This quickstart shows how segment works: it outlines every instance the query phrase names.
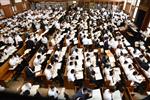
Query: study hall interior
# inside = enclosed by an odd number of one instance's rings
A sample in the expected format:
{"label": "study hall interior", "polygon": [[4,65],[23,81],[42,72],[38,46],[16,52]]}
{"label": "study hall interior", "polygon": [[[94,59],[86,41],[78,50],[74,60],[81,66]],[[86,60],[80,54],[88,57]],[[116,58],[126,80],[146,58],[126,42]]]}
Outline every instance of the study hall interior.
{"label": "study hall interior", "polygon": [[23,99],[28,100],[32,99],[39,100],[37,99],[46,100],[150,100],[150,0],[0,0],[0,100],[10,100],[12,99],[19,100]]}

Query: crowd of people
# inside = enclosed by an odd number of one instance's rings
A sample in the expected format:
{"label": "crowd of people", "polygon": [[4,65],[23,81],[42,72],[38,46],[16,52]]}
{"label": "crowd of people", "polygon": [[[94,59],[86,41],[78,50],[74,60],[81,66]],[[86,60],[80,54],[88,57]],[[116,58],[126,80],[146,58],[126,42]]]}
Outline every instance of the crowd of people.
{"label": "crowd of people", "polygon": [[[30,10],[27,11],[2,21],[4,28],[0,30],[2,34],[0,40],[0,46],[1,50],[0,55],[2,55],[0,59],[1,63],[5,62],[4,56],[8,55],[7,60],[10,55],[13,55],[9,60],[10,69],[17,70],[17,75],[14,76],[15,80],[19,77],[22,71],[25,71],[26,79],[25,81],[34,81],[33,83],[37,81],[41,84],[42,76],[46,76],[46,81],[52,81],[53,84],[59,82],[60,86],[65,86],[65,83],[72,83],[80,88],[78,92],[71,98],[74,100],[85,100],[92,97],[91,90],[87,88],[83,88],[84,85],[88,86],[84,80],[89,79],[91,83],[96,85],[95,89],[105,87],[104,91],[102,93],[104,100],[116,100],[112,95],[120,94],[117,99],[120,100],[124,99],[124,94],[127,81],[130,82],[129,86],[133,86],[137,91],[141,85],[140,91],[145,91],[146,87],[143,86],[150,77],[150,60],[149,62],[150,55],[147,43],[147,41],[144,41],[140,44],[136,44],[134,45],[128,41],[128,39],[120,32],[119,28],[125,26],[127,22],[131,22],[128,15],[121,10],[117,9],[108,9],[102,6],[101,9],[93,9],[85,10],[84,8],[75,6],[71,6],[66,11],[63,7],[58,8],[54,8],[50,7],[48,9]],[[67,99],[69,100],[69,96],[65,92],[64,88],[61,92],[54,86],[50,84],[48,92],[49,97],[56,100],[60,98]],[[30,55],[28,59],[25,58],[18,54],[14,53],[17,49],[19,49],[24,46],[28,50]],[[30,95],[31,82],[27,90],[23,90],[21,94],[26,95]],[[68,82],[64,82],[64,77],[67,77],[67,81]],[[8,51],[9,47],[12,49]],[[139,71],[143,71],[142,73]],[[63,94],[64,96],[60,95]]]}

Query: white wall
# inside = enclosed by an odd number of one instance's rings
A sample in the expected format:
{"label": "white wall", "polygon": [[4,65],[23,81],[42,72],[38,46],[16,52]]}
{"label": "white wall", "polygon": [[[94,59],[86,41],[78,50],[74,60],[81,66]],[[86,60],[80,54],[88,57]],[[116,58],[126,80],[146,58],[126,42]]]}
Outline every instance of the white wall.
{"label": "white wall", "polygon": [[16,3],[22,2],[22,0],[15,0],[15,4]]}
{"label": "white wall", "polygon": [[0,0],[1,5],[6,5],[10,4],[10,0]]}

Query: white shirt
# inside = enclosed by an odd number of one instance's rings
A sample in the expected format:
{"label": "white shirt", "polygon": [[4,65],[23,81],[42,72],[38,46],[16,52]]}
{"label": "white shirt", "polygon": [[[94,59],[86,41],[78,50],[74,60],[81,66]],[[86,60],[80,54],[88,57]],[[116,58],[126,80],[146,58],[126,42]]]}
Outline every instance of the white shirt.
{"label": "white shirt", "polygon": [[65,94],[65,88],[62,88],[58,96],[58,99],[61,100],[66,100],[65,97],[64,92]]}
{"label": "white shirt", "polygon": [[48,92],[48,96],[54,96],[54,98],[57,98],[58,96],[57,90],[58,92],[58,90],[55,86],[53,90],[49,89]]}
{"label": "white shirt", "polygon": [[72,56],[74,57],[78,55],[78,52],[74,51],[73,50]]}
{"label": "white shirt", "polygon": [[86,61],[85,64],[86,67],[90,67],[92,63],[90,62],[92,61]]}
{"label": "white shirt", "polygon": [[103,94],[104,100],[112,100],[112,97],[110,92],[109,89],[106,89]]}
{"label": "white shirt", "polygon": [[131,65],[133,63],[132,59],[127,57],[128,58],[125,58],[127,62],[129,62]]}
{"label": "white shirt", "polygon": [[31,83],[27,82],[29,83],[25,83],[21,88],[21,95],[24,91],[29,90],[30,90],[32,86]]}
{"label": "white shirt", "polygon": [[[34,67],[35,66],[38,66],[42,64],[46,57],[43,55],[41,55],[41,57],[39,59],[36,57],[33,62]],[[40,55],[39,53],[38,55]]]}
{"label": "white shirt", "polygon": [[121,94],[119,90],[117,90],[112,93],[113,100],[122,100],[122,98]]}
{"label": "white shirt", "polygon": [[118,42],[113,39],[110,41],[109,42],[110,46],[115,49],[116,47],[117,49]]}
{"label": "white shirt", "polygon": [[12,45],[12,46],[7,47],[7,48],[3,51],[9,55],[11,55],[16,49],[16,47]]}
{"label": "white shirt", "polygon": [[15,38],[16,43],[18,44],[18,42],[24,41],[22,39],[18,34]]}
{"label": "white shirt", "polygon": [[10,59],[9,62],[10,66],[12,66],[12,67],[16,65],[17,63],[18,62],[13,59]]}
{"label": "white shirt", "polygon": [[37,58],[35,58],[33,62],[33,65],[36,66],[40,65],[41,63],[39,59]]}
{"label": "white shirt", "polygon": [[141,83],[143,81],[142,77],[140,78],[138,77],[142,75],[133,75],[132,73],[127,76],[129,80],[133,81],[134,82]]}
{"label": "white shirt", "polygon": [[50,80],[52,76],[52,74],[51,69],[47,69],[47,67],[44,72],[45,76],[46,76],[47,80]]}
{"label": "white shirt", "polygon": [[83,45],[88,45],[89,44],[89,40],[87,38],[83,38],[82,43],[83,41]]}
{"label": "white shirt", "polygon": [[117,83],[115,82],[117,81],[113,80],[113,76],[108,75],[106,76],[107,80],[111,81],[109,82],[111,83],[108,85],[113,86]]}
{"label": "white shirt", "polygon": [[123,64],[125,60],[125,57],[121,55],[119,58],[120,63]]}
{"label": "white shirt", "polygon": [[68,81],[70,81],[74,82],[75,80],[75,74],[74,73],[72,74],[70,69],[67,73]]}
{"label": "white shirt", "polygon": [[57,71],[58,71],[57,67],[55,66],[53,66],[52,69],[52,78],[56,78],[58,75]]}
{"label": "white shirt", "polygon": [[67,66],[67,70],[75,69],[75,65],[74,64],[72,65],[68,64]]}
{"label": "white shirt", "polygon": [[41,40],[42,43],[47,44],[48,43],[48,39],[46,37],[42,37]]}
{"label": "white shirt", "polygon": [[19,63],[20,59],[18,56],[16,57],[12,57],[9,61],[10,66],[14,67],[15,66]]}
{"label": "white shirt", "polygon": [[121,52],[121,49],[117,48],[116,51],[115,51],[117,56],[120,56]]}
{"label": "white shirt", "polygon": [[55,27],[58,29],[60,29],[60,23],[56,22],[55,23]]}
{"label": "white shirt", "polygon": [[40,24],[38,23],[37,22],[36,27],[37,30],[40,29]]}
{"label": "white shirt", "polygon": [[14,42],[13,38],[9,36],[8,39],[8,43],[10,44],[14,44]]}
{"label": "white shirt", "polygon": [[118,82],[121,80],[120,75],[118,72],[114,71],[113,77],[113,81]]}
{"label": "white shirt", "polygon": [[6,88],[0,85],[0,91],[4,91]]}
{"label": "white shirt", "polygon": [[106,76],[110,74],[110,68],[106,68],[105,66],[104,71],[104,72]]}

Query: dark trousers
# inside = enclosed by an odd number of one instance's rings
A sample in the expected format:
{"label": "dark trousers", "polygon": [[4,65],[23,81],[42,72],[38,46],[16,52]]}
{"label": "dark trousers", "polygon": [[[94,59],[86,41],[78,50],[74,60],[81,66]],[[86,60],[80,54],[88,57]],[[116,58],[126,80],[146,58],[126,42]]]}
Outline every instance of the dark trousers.
{"label": "dark trousers", "polygon": [[21,48],[23,45],[23,41],[19,41],[21,42],[18,42],[18,48]]}

